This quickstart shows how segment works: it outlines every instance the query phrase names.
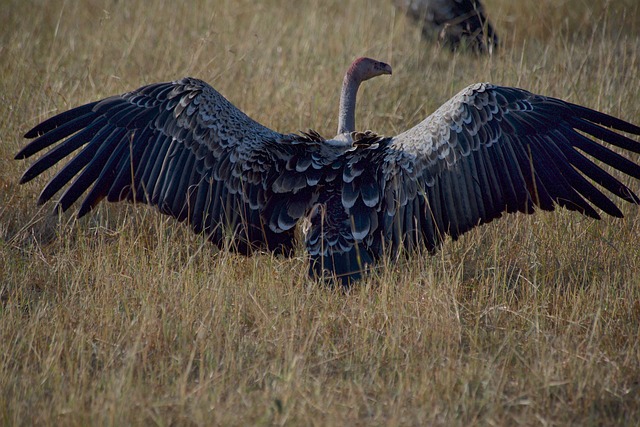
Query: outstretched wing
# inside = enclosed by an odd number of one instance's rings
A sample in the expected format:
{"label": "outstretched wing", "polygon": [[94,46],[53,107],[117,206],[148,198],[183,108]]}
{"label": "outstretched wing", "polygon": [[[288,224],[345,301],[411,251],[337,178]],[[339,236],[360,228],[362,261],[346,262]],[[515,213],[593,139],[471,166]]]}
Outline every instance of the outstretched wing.
{"label": "outstretched wing", "polygon": [[[27,139],[36,137],[15,158],[25,158],[61,141],[31,166],[22,177],[21,183],[28,182],[75,151],[79,150],[43,189],[38,202],[43,204],[71,182],[57,203],[58,209],[66,210],[89,189],[78,211],[78,217],[83,216],[105,197],[109,201],[129,200],[154,205],[163,213],[188,222],[196,232],[206,232],[218,246],[230,235],[234,240],[234,248],[245,253],[256,247],[264,247],[274,250],[286,250],[292,247],[293,226],[313,199],[313,189],[306,188],[295,170],[305,169],[298,162],[310,167],[303,146],[313,143],[308,139],[282,135],[263,126],[248,117],[205,82],[190,77],[179,81],[149,85],[128,93],[78,107],[44,121],[26,134]],[[274,195],[288,194],[284,201]],[[272,212],[265,215],[267,204]]]}
{"label": "outstretched wing", "polygon": [[433,250],[447,233],[454,238],[475,226],[501,216],[503,212],[533,212],[535,207],[550,211],[559,205],[594,218],[601,218],[592,205],[613,216],[622,217],[620,210],[595,184],[599,185],[624,200],[638,204],[640,200],[631,190],[592,161],[585,154],[605,163],[630,176],[640,179],[640,166],[584,135],[588,134],[605,142],[640,154],[640,144],[606,127],[640,135],[640,128],[608,115],[556,99],[533,94],[520,89],[494,86],[489,84],[476,84],[465,89],[417,126],[393,138],[386,151],[383,171],[384,195],[382,228],[386,241],[412,246],[421,241]]}
{"label": "outstretched wing", "polygon": [[350,227],[341,226],[342,234],[353,236],[353,243],[344,247],[336,245],[325,251],[338,265],[353,257],[353,252],[365,252],[363,260],[397,252],[401,248],[425,247],[434,251],[447,234],[454,238],[474,227],[498,217],[505,212],[533,212],[535,208],[552,210],[559,205],[594,218],[600,218],[594,206],[612,216],[621,217],[622,213],[613,201],[597,187],[602,187],[622,199],[637,204],[640,200],[629,188],[593,162],[588,156],[640,180],[640,166],[585,135],[589,135],[614,146],[640,154],[640,144],[614,130],[640,135],[640,127],[599,112],[556,99],[536,95],[520,89],[477,84],[463,90],[421,123],[399,135],[345,154],[340,203],[349,216]]}

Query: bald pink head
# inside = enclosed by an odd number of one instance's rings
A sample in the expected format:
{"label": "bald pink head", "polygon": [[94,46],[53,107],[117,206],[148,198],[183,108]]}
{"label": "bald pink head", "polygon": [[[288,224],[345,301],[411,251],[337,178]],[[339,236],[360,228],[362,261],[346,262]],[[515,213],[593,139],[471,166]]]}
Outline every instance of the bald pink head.
{"label": "bald pink head", "polygon": [[348,132],[355,132],[355,109],[357,92],[359,87],[362,82],[377,76],[387,74],[392,74],[391,66],[383,62],[365,57],[360,57],[353,62],[347,71],[344,78],[340,100],[338,135]]}
{"label": "bald pink head", "polygon": [[350,78],[359,82],[359,83],[377,76],[387,74],[392,74],[392,70],[389,64],[366,57],[360,57],[353,62],[346,73],[345,79]]}

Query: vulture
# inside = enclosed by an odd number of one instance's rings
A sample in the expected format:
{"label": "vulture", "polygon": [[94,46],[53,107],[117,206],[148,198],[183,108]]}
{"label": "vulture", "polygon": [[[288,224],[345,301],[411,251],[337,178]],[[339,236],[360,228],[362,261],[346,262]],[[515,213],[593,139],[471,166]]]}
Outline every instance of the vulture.
{"label": "vulture", "polygon": [[43,204],[64,188],[56,203],[57,211],[65,211],[82,197],[77,216],[81,218],[103,199],[113,202],[124,200],[151,205],[208,237],[215,245],[249,255],[256,250],[291,255],[296,246],[295,226],[304,219],[304,243],[310,259],[309,275],[348,286],[384,257],[409,256],[421,248],[434,252],[448,235],[454,239],[474,227],[511,212],[533,213],[536,209],[554,210],[557,205],[599,220],[601,211],[615,217],[623,217],[612,196],[639,205],[640,199],[627,186],[595,163],[594,159],[639,180],[640,165],[615,151],[640,153],[640,143],[622,133],[640,135],[640,127],[607,114],[555,98],[538,95],[516,88],[480,83],[466,87],[420,123],[398,135],[389,137],[355,130],[356,94],[362,81],[392,72],[390,65],[368,58],[359,58],[349,67],[342,84],[337,135],[327,140],[314,131],[283,134],[270,129],[249,118],[207,83],[191,78],[145,86],[130,92],[82,105],[43,121],[24,135],[33,139],[15,157],[22,160],[51,147],[25,171],[20,183],[28,182],[67,157],[64,164],[43,188],[37,203]]}
{"label": "vulture", "polygon": [[478,53],[491,53],[498,45],[498,37],[493,27],[485,15],[484,7],[479,0],[394,0],[395,6],[415,22],[422,27],[422,36],[426,39],[433,39],[437,37],[441,44],[448,47],[453,51],[464,45]]}

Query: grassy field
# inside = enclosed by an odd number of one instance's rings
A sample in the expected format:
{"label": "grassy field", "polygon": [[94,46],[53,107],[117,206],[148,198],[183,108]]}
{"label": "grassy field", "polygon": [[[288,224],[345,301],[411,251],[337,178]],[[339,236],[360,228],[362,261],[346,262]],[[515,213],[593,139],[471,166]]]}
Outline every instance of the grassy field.
{"label": "grassy field", "polygon": [[[151,82],[171,80],[187,75],[203,78],[256,120],[283,133],[312,128],[329,137],[336,127],[339,89],[344,70],[356,56],[368,55],[392,64],[395,75],[368,81],[360,92],[358,126],[392,136],[419,121],[452,95],[474,81],[489,81],[560,97],[640,124],[640,3],[636,1],[541,0],[537,2],[486,0],[486,8],[502,40],[502,49],[491,58],[446,52],[420,38],[420,33],[386,1],[264,1],[123,2],[114,0],[62,1],[7,0],[0,15],[0,423],[4,425],[474,425],[592,425],[637,424],[640,417],[640,208],[624,204],[625,219],[596,221],[563,211],[526,216],[513,214],[446,244],[436,256],[425,255],[382,268],[346,295],[309,283],[303,250],[292,260],[263,254],[247,258],[218,251],[204,239],[145,206],[104,205],[78,222],[71,214],[51,218],[51,205],[37,208],[35,201],[49,174],[21,187],[17,181],[29,162],[12,160],[29,128],[54,113]],[[632,188],[640,191],[640,183],[627,181]]]}

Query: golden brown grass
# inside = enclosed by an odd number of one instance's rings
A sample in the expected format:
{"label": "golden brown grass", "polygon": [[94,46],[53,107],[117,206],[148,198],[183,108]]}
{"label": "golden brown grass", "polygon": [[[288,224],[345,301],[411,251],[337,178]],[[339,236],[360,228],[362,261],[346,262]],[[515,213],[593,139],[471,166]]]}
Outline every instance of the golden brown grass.
{"label": "golden brown grass", "polygon": [[264,254],[246,258],[218,251],[200,237],[146,207],[104,205],[86,219],[74,221],[71,215],[52,218],[34,202],[47,177],[21,187],[16,184],[27,163],[11,160],[23,143],[20,135],[42,119],[73,106],[153,82],[191,75],[207,80],[252,117],[281,132],[313,127],[328,136],[334,132],[339,85],[343,71],[354,57],[366,54],[392,63],[395,75],[367,82],[359,99],[358,122],[362,127],[393,135],[418,121],[468,83],[489,80],[567,99],[640,123],[640,7],[637,1],[536,1],[486,0],[486,6],[503,40],[503,49],[491,59],[446,52],[420,40],[419,31],[394,12],[390,1],[317,2],[267,1],[124,2],[112,0],[75,1],[5,1],[0,19],[0,271],[0,423],[7,425],[85,425],[89,424],[226,425],[277,424],[310,425],[587,425],[634,424],[640,417],[640,209],[623,205],[626,219],[595,221],[562,211],[529,216],[513,215],[471,232],[433,257],[422,255],[396,265],[386,265],[346,295],[309,284],[304,256],[286,260]]}

